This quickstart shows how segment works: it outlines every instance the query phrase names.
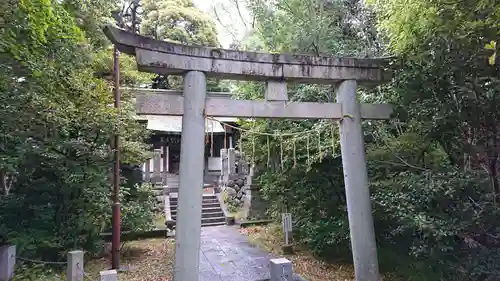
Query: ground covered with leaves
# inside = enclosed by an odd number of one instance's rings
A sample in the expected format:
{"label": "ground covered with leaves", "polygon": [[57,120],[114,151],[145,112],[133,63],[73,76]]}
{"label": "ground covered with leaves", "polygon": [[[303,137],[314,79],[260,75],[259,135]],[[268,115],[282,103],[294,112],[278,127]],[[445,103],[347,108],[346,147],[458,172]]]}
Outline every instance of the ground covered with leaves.
{"label": "ground covered with leaves", "polygon": [[[172,272],[175,256],[175,241],[171,239],[155,238],[144,240],[127,242],[123,247],[121,253],[121,265],[125,270],[119,274],[119,280],[136,281],[165,281],[172,280]],[[34,268],[24,264],[19,267],[15,275],[14,281],[26,280],[37,281],[44,281],[48,280],[55,281],[61,281],[66,280],[65,268],[56,269],[39,266]],[[91,280],[99,280],[99,271],[108,270],[111,264],[109,249],[106,254],[101,258],[87,261],[84,267],[86,272]]]}
{"label": "ground covered with leaves", "polygon": [[[295,246],[293,255],[285,255],[287,259],[292,261],[295,272],[304,278],[309,281],[347,281],[354,280],[354,271],[352,263],[341,261],[326,261],[316,257],[304,248]],[[283,234],[279,225],[275,224],[270,224],[272,225],[243,228],[239,231],[249,237],[250,243],[277,256],[284,256],[281,249]],[[389,281],[400,281],[389,274],[383,274],[382,280]]]}

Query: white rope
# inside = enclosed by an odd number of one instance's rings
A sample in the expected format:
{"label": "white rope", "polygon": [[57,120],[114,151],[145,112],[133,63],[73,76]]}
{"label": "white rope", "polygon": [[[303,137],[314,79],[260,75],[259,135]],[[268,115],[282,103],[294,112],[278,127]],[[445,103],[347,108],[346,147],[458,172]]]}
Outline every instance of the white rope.
{"label": "white rope", "polygon": [[307,169],[311,168],[310,167],[310,163],[311,165],[310,160],[309,145],[309,137],[307,134],[306,138],[306,142],[307,154],[307,167],[308,165]]}
{"label": "white rope", "polygon": [[267,163],[268,167],[270,164],[270,143],[269,134],[267,137],[267,148],[268,152]]}
{"label": "white rope", "polygon": [[308,133],[312,133],[316,132],[316,129],[313,129],[299,132],[289,133],[268,133],[251,130],[245,129],[239,127],[233,126],[224,122],[218,120],[212,117],[205,117],[208,119],[213,120],[220,123],[221,125],[226,126],[239,131],[244,132],[251,133],[264,136],[270,136],[274,137],[287,136],[295,136],[302,135]]}
{"label": "white rope", "polygon": [[296,140],[294,136],[293,141],[293,156],[294,162],[294,166],[295,168],[297,164],[296,153]]}
{"label": "white rope", "polygon": [[322,158],[321,140],[321,132],[318,128],[318,144],[319,158],[320,164],[322,161],[323,156]]}

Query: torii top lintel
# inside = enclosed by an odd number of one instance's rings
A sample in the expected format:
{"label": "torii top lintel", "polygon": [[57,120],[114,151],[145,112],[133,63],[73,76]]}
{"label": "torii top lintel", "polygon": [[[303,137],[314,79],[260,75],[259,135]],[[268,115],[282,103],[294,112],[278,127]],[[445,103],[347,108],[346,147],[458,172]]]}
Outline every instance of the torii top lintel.
{"label": "torii top lintel", "polygon": [[332,84],[342,80],[357,80],[360,84],[371,85],[383,83],[390,79],[390,73],[383,71],[388,61],[384,59],[370,59],[326,57],[303,55],[258,53],[196,46],[184,45],[158,40],[128,32],[108,25],[103,29],[107,36],[117,47],[121,52],[136,56],[138,70],[143,71],[164,74],[182,74],[188,71],[203,71],[210,77],[217,77],[225,79],[248,80],[266,80],[273,79],[301,83],[324,84]]}

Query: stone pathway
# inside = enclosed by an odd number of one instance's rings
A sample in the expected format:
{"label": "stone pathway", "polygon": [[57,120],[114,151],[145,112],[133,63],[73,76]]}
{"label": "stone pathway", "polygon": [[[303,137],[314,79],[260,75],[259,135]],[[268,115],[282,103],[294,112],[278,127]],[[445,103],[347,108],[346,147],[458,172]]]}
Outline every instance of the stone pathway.
{"label": "stone pathway", "polygon": [[239,233],[236,227],[222,226],[210,227],[202,228],[200,254],[200,281],[260,281],[269,279],[269,259],[273,258],[270,254],[252,246],[248,241],[246,236]]}

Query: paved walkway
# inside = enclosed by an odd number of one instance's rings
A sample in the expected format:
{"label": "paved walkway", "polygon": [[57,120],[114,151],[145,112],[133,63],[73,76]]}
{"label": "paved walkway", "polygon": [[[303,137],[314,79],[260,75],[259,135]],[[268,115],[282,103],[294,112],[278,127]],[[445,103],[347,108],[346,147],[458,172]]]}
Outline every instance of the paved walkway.
{"label": "paved walkway", "polygon": [[222,226],[210,227],[202,228],[200,254],[200,281],[260,281],[269,279],[269,259],[273,258],[271,255],[254,247],[248,243],[247,237],[239,233],[236,227]]}

